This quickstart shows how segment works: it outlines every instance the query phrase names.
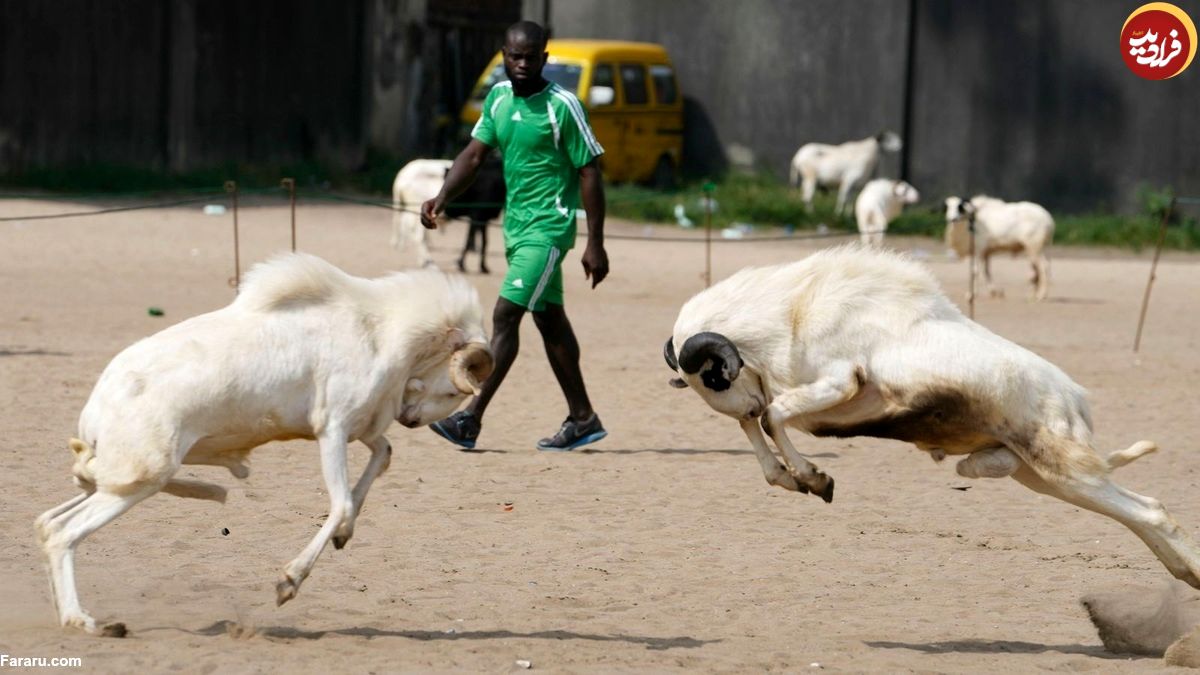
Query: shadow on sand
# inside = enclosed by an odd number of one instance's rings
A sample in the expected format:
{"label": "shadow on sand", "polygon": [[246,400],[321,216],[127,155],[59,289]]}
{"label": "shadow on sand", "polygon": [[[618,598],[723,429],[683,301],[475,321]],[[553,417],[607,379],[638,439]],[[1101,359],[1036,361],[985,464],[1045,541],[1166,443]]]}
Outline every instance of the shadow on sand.
{"label": "shadow on sand", "polygon": [[42,349],[10,348],[0,348],[0,357],[15,356],[70,356],[70,353],[58,351],[49,351]]}
{"label": "shadow on sand", "polygon": [[1035,654],[1053,652],[1124,661],[1136,657],[1126,654],[1114,654],[1107,651],[1100,645],[1085,645],[1075,644],[1051,645],[1020,641],[1000,640],[965,639],[925,643],[914,643],[883,641],[864,641],[866,645],[873,648],[892,649],[906,649],[931,654],[963,653],[970,654],[1000,654],[1004,653]]}
{"label": "shadow on sand", "polygon": [[[700,455],[713,454],[736,455],[752,455],[753,451],[749,449],[705,449],[683,448],[656,448],[634,449],[617,449],[589,448],[578,451],[578,454],[594,454],[601,455],[605,454],[620,455],[650,453],[673,455]],[[825,453],[808,454],[800,453],[804,458],[836,458],[840,456],[836,453],[824,452]]]}
{"label": "shadow on sand", "polygon": [[[391,637],[422,641],[448,640],[542,639],[547,640],[581,640],[601,642],[619,642],[642,645],[651,650],[688,649],[698,648],[721,640],[702,640],[689,637],[653,637],[617,634],[592,634],[561,630],[548,630],[523,633],[505,630],[447,632],[430,630],[390,630],[367,627],[354,627],[324,630],[305,630],[293,627],[279,626],[249,628],[231,620],[221,620],[198,630],[176,629],[196,635],[213,636],[229,635],[238,638],[258,636],[276,640],[315,640],[334,635],[361,637],[370,639]],[[145,630],[168,630],[167,628]]]}

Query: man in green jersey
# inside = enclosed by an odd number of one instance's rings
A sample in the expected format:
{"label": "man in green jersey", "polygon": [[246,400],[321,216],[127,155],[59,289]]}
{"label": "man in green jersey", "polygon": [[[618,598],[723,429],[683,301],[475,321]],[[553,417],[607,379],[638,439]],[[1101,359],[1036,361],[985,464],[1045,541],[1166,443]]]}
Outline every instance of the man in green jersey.
{"label": "man in green jersey", "polygon": [[607,435],[588,398],[579,364],[579,346],[564,310],[561,262],[576,239],[576,212],[581,200],[588,222],[587,244],[582,256],[582,266],[594,289],[608,274],[608,260],[603,246],[604,198],[598,159],[603,152],[589,125],[586,112],[574,94],[541,77],[547,55],[545,30],[536,23],[522,21],[508,28],[502,53],[508,81],[496,84],[486,98],[468,146],[456,158],[437,197],[422,204],[422,223],[431,229],[447,204],[470,185],[490,149],[500,149],[507,192],[504,226],[506,256],[509,267],[494,310],[492,348],[496,368],[465,409],[430,426],[436,433],[464,448],[474,448],[486,408],[514,362],[519,348],[519,325],[527,311],[532,313],[554,372],[568,403],[569,414],[558,433],[537,442],[540,450],[570,450],[599,440]]}

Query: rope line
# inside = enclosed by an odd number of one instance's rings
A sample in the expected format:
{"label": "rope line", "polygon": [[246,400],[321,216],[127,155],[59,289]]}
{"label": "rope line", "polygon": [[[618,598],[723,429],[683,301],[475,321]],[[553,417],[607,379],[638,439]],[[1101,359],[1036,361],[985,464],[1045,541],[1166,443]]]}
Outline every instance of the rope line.
{"label": "rope line", "polygon": [[36,220],[56,219],[91,216],[148,209],[153,209],[184,205],[202,202],[211,201],[210,196],[204,196],[170,202],[163,202],[121,207],[117,207],[87,211],[70,212],[17,216],[8,216],[0,217],[0,222],[13,221]]}

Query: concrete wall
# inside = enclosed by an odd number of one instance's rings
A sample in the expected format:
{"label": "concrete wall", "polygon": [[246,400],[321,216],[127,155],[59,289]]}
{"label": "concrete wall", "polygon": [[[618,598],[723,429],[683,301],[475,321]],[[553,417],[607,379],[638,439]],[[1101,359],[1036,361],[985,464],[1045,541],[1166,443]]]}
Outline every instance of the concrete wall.
{"label": "concrete wall", "polygon": [[[1002,3],[977,0],[918,0],[917,9],[914,92],[909,161],[912,181],[930,195],[986,191],[1008,199],[1032,199],[1065,210],[1090,210],[1107,207],[1132,209],[1138,184],[1172,185],[1183,194],[1200,194],[1200,70],[1195,64],[1171,81],[1141,80],[1123,66],[1116,40],[1125,18],[1139,3],[1085,0],[1017,0]],[[1200,1],[1179,0],[1178,5],[1200,20]]]}
{"label": "concrete wall", "polygon": [[[881,165],[883,175],[906,175],[931,199],[952,193],[990,192],[1009,199],[1035,199],[1060,210],[1133,209],[1138,184],[1172,185],[1181,193],[1200,194],[1200,62],[1172,81],[1152,82],[1135,77],[1121,62],[1116,39],[1125,18],[1139,3],[1116,0],[882,0],[779,2],[748,0],[737,4],[713,0],[549,0],[555,36],[644,40],[664,43],[672,54],[689,107],[686,157],[692,171],[712,172],[729,156],[750,155],[762,167],[784,177],[791,154],[804,142],[858,139],[886,127],[905,132],[904,154]],[[1200,21],[1200,0],[1178,0],[1179,6]],[[906,91],[905,66],[909,59],[911,30],[912,87]],[[537,11],[544,0],[525,0],[526,11]]]}
{"label": "concrete wall", "polygon": [[[887,128],[899,131],[902,125],[908,3],[891,0],[808,0],[804,2],[665,0],[649,3],[637,0],[551,1],[551,21],[555,37],[627,39],[662,43],[670,52],[687,105],[685,168],[702,173],[720,169],[729,154],[735,161],[744,157],[784,178],[790,159],[801,143],[812,141],[832,142],[869,136]],[[884,166],[891,171],[898,171],[898,159],[893,157]]]}
{"label": "concrete wall", "polygon": [[[905,152],[884,160],[881,173],[908,176],[927,197],[987,191],[1009,199],[1032,198],[1058,209],[1132,208],[1138,184],[1173,185],[1181,193],[1200,194],[1200,60],[1172,81],[1142,81],[1124,68],[1116,42],[1122,22],[1137,3],[1120,0],[812,0],[798,1],[646,0],[135,0],[9,0],[0,3],[0,175],[30,167],[107,163],[184,170],[233,162],[276,163],[310,158],[355,167],[372,146],[395,155],[436,154],[454,149],[453,118],[474,78],[499,45],[504,27],[521,16],[548,23],[555,37],[631,39],[664,43],[674,58],[686,103],[685,168],[703,176],[722,170],[733,160],[786,176],[789,158],[804,142],[859,139],[889,127],[905,135]],[[1200,0],[1176,0],[1195,19],[1200,19]]]}

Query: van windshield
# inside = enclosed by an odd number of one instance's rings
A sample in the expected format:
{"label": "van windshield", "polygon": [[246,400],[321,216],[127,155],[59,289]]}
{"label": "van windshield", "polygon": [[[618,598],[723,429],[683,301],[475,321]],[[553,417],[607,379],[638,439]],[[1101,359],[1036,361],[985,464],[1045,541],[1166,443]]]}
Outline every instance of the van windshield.
{"label": "van windshield", "polygon": [[[582,69],[581,65],[566,63],[546,63],[542,74],[546,79],[555,83],[578,96],[578,90]],[[502,63],[496,65],[483,82],[472,95],[472,101],[482,102],[493,86],[499,82],[508,80]]]}

